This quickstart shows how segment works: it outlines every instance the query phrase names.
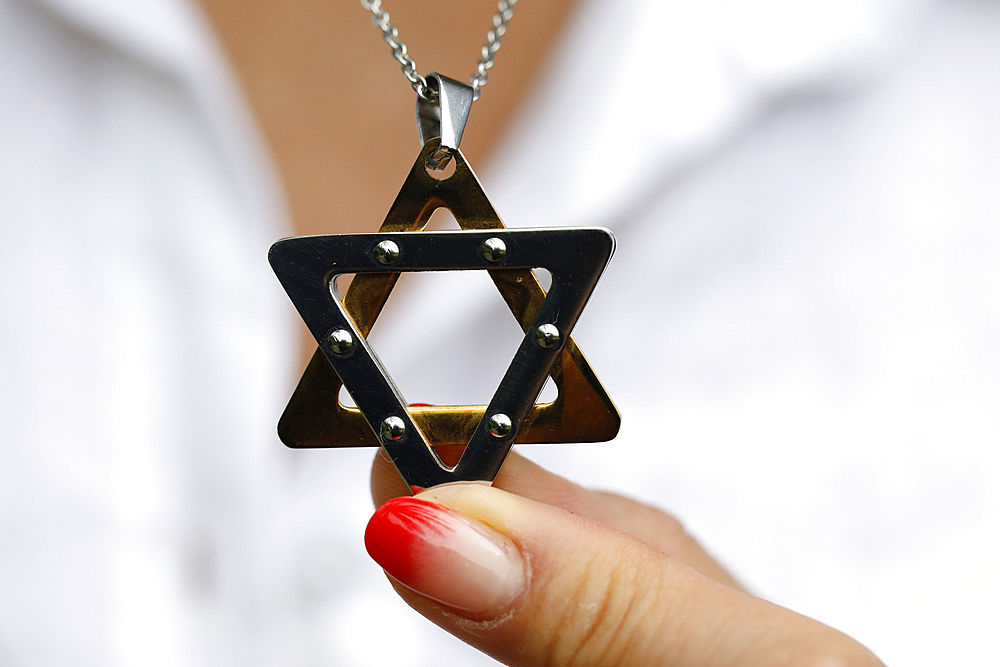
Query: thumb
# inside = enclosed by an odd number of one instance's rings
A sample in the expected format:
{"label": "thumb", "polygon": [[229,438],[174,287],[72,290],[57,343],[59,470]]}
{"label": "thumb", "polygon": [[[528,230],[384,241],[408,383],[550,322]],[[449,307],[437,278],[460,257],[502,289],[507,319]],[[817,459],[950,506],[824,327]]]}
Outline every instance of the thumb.
{"label": "thumb", "polygon": [[387,572],[405,602],[449,632],[503,662],[514,665],[789,665],[839,667],[881,664],[857,642],[821,624],[718,583],[627,534],[591,520],[477,482],[438,486],[412,497],[396,498],[379,507],[364,536],[370,554]]}

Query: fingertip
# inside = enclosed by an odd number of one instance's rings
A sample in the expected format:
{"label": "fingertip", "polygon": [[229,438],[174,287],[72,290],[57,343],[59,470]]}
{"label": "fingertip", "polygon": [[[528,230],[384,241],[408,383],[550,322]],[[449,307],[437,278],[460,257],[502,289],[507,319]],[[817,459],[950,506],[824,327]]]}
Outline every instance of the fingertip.
{"label": "fingertip", "polygon": [[[414,495],[424,488],[409,485],[403,480],[389,458],[384,449],[380,447],[377,454],[374,458],[370,475],[370,490],[375,507],[379,507],[387,501],[397,497]],[[445,465],[453,465],[459,461],[464,451],[465,446],[441,446],[434,449]]]}
{"label": "fingertip", "polygon": [[374,458],[370,476],[370,488],[373,501],[376,508],[380,507],[386,502],[394,498],[412,495],[410,490],[386,455],[380,447],[379,452]]}
{"label": "fingertip", "polygon": [[525,564],[518,549],[507,537],[457,511],[421,498],[400,497],[387,501],[375,512],[366,529],[365,542],[369,554],[393,579],[412,591],[455,610],[464,616],[481,620],[498,616],[522,593],[526,585]]}

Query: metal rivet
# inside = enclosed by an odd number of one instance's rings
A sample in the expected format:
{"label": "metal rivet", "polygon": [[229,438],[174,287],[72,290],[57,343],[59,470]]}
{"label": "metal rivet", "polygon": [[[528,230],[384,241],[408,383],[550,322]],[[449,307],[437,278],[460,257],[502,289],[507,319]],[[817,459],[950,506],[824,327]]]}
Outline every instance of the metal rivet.
{"label": "metal rivet", "polygon": [[506,245],[501,239],[495,237],[487,239],[483,242],[481,248],[484,258],[491,262],[498,262],[504,258],[506,254]]}
{"label": "metal rivet", "polygon": [[509,434],[512,429],[512,424],[510,418],[506,415],[502,413],[496,413],[491,415],[488,422],[490,433],[497,437],[503,437]]}
{"label": "metal rivet", "polygon": [[335,354],[344,354],[350,351],[353,345],[353,338],[350,332],[344,329],[336,329],[328,336],[328,343]]}
{"label": "metal rivet", "polygon": [[379,262],[385,265],[392,264],[398,259],[400,252],[398,245],[394,242],[390,240],[384,240],[377,244],[374,250],[374,255]]}
{"label": "metal rivet", "polygon": [[405,433],[406,428],[405,424],[400,417],[392,416],[385,419],[382,423],[380,429],[382,437],[387,440],[399,440]]}
{"label": "metal rivet", "polygon": [[549,349],[557,345],[560,341],[560,332],[553,324],[542,324],[536,329],[535,338],[538,345],[543,348]]}

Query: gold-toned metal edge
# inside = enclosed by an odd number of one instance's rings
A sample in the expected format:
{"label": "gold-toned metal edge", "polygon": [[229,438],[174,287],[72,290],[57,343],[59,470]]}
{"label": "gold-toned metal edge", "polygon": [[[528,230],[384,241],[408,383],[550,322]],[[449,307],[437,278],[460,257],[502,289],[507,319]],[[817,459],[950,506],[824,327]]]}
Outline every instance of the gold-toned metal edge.
{"label": "gold-toned metal edge", "polygon": [[[620,428],[620,414],[574,340],[570,337],[550,374],[559,395],[552,403],[535,405],[519,433],[518,444],[539,443],[596,442],[613,439]],[[339,400],[341,380],[320,349],[315,351],[278,424],[278,436],[287,446],[297,448],[319,448],[381,445],[359,409],[343,406]],[[387,215],[380,232],[417,232],[424,229],[436,208],[448,207],[462,229],[476,230],[505,228],[460,150],[454,152],[455,172],[445,180],[433,177],[425,166],[429,156],[438,148],[439,139],[433,139],[424,146]],[[429,442],[434,446],[467,444],[485,412],[485,405],[467,406],[410,406],[408,411]],[[399,273],[356,274],[344,296],[344,306],[366,338],[397,281]],[[531,269],[493,269],[488,272],[523,331],[531,324],[546,294]]]}

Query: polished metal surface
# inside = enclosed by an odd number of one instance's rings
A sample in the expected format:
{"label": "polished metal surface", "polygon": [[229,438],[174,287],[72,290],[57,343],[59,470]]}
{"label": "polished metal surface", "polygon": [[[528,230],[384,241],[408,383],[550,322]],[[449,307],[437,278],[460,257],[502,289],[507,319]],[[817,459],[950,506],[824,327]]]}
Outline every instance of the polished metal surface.
{"label": "polished metal surface", "polygon": [[511,420],[507,415],[501,413],[497,413],[490,416],[488,424],[490,433],[494,436],[499,437],[503,437],[509,435],[513,427]]}
{"label": "polished metal surface", "polygon": [[[524,332],[533,331],[534,322],[547,295],[530,268],[512,268],[510,257],[498,263],[489,262],[481,254],[481,243],[489,238],[498,238],[504,226],[460,151],[454,152],[455,173],[442,181],[431,176],[426,169],[427,158],[440,147],[434,139],[421,150],[381,228],[378,239],[400,239],[402,262],[408,257],[411,238],[416,239],[427,233],[410,234],[424,229],[433,211],[442,206],[449,209],[462,229],[487,231],[472,248],[469,262],[486,269]],[[518,425],[514,439],[519,443],[599,442],[612,439],[620,429],[620,415],[582,352],[567,331],[549,373],[558,394],[552,402],[531,405],[526,419]],[[360,409],[343,405],[338,396],[343,381],[329,360],[332,350],[322,342],[302,377],[279,422],[278,433],[285,445],[298,448],[361,446],[380,446],[380,431],[370,425]],[[434,406],[408,406],[401,399],[381,414],[381,419],[399,414],[400,405],[430,445],[467,445],[487,415],[497,412],[482,405]],[[357,333],[354,350],[345,357],[355,356],[378,317],[400,274],[379,264],[369,254],[372,272],[357,272],[341,302]],[[317,296],[317,302],[339,301],[328,288]],[[317,330],[324,338],[338,326],[331,324]],[[325,267],[326,272],[339,273],[343,268]],[[317,259],[307,253],[302,259],[307,263]],[[414,345],[419,344],[419,332],[415,332]],[[409,232],[391,237],[385,235],[396,232]],[[531,346],[541,351],[532,339]]]}
{"label": "polished metal surface", "polygon": [[383,240],[376,244],[373,251],[375,257],[378,262],[384,265],[391,265],[399,258],[400,252],[399,246],[391,240]]}
{"label": "polished metal surface", "polygon": [[395,416],[390,416],[383,420],[380,427],[380,433],[383,439],[391,441],[396,441],[403,437],[406,431],[406,425],[403,419]]}
{"label": "polished metal surface", "polygon": [[353,338],[350,332],[344,329],[336,329],[329,335],[328,339],[329,347],[335,354],[342,355],[350,351],[353,345]]}
{"label": "polished metal surface", "polygon": [[[542,229],[358,234],[291,238],[276,242],[268,255],[277,276],[305,322],[318,341],[322,341],[326,355],[372,429],[380,428],[386,452],[408,484],[425,487],[456,480],[493,480],[522,424],[526,421],[559,353],[560,330],[571,331],[612,255],[615,243],[610,231],[600,228]],[[488,238],[500,238],[509,250],[501,266],[511,269],[545,268],[552,274],[552,283],[486,410],[492,417],[477,424],[462,459],[452,469],[443,465],[407,411],[407,404],[330,285],[341,274],[383,273],[387,268],[368,252],[380,238],[379,247],[390,242],[405,249],[391,266],[393,272],[474,270],[487,268],[490,263],[476,252]],[[358,342],[349,355],[338,354],[331,346],[329,332],[349,328]]]}
{"label": "polished metal surface", "polygon": [[500,261],[506,256],[506,246],[500,238],[492,237],[483,242],[481,249],[484,258],[491,262],[495,263]]}
{"label": "polished metal surface", "polygon": [[428,84],[438,92],[434,100],[426,100],[418,95],[416,103],[416,116],[419,134],[422,145],[437,137],[440,141],[440,147],[428,158],[428,167],[441,171],[446,167],[450,160],[451,153],[459,148],[473,101],[474,91],[470,86],[433,72],[427,78]]}
{"label": "polished metal surface", "polygon": [[561,337],[559,329],[551,324],[541,324],[535,331],[535,339],[537,344],[544,349],[550,349],[558,345]]}
{"label": "polished metal surface", "polygon": [[[420,98],[427,100],[433,100],[436,94],[425,78],[418,73],[414,60],[408,54],[406,45],[398,38],[398,30],[390,21],[390,16],[381,6],[381,0],[361,0],[362,7],[372,13],[372,23],[382,31],[383,40],[390,46],[393,58],[401,65],[402,72]],[[517,0],[501,0],[498,4],[498,10],[492,19],[493,27],[488,31],[486,44],[481,48],[481,55],[470,81],[470,85],[474,92],[473,101],[480,99],[482,87],[488,82],[488,71],[493,65],[508,23],[513,16]]]}

